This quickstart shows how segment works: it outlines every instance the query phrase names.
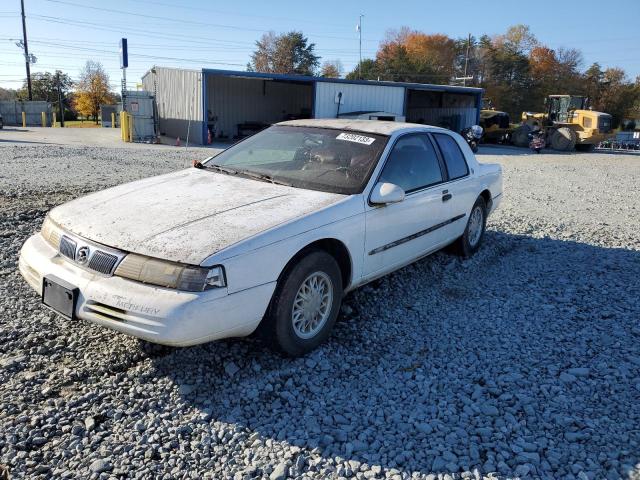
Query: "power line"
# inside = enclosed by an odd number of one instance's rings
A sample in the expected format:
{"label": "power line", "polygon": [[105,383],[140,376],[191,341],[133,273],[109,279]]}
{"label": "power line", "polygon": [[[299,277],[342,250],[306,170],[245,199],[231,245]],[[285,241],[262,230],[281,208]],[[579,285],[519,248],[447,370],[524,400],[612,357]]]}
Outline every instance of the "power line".
{"label": "power line", "polygon": [[[200,25],[209,28],[213,27],[230,29],[235,30],[259,32],[263,33],[266,31],[262,28],[253,28],[245,27],[229,24],[222,24],[183,19],[179,19],[154,15],[144,14],[121,10],[86,5],[60,0],[44,0],[48,2],[101,11],[120,14],[128,16],[134,16],[172,22],[182,24]],[[308,34],[306,35],[322,38],[328,38],[346,40],[351,40],[351,37],[346,37],[332,36],[320,34]]]}
{"label": "power line", "polygon": [[187,5],[179,5],[147,0],[137,0],[137,3],[143,3],[153,5],[165,6],[172,8],[177,8],[181,10],[193,10],[201,13],[206,12],[218,14],[247,17],[250,18],[256,18],[274,20],[282,20],[300,23],[312,23],[315,25],[323,25],[335,27],[336,25],[332,23],[317,22],[316,20],[304,19],[298,19],[283,17],[260,15],[223,11],[211,9],[207,9],[200,7],[191,7]]}

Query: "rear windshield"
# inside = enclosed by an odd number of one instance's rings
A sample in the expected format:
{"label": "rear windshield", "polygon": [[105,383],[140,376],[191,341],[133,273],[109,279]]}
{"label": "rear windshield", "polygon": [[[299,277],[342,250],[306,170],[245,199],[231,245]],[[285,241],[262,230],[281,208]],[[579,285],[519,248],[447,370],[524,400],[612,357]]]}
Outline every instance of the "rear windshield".
{"label": "rear windshield", "polygon": [[288,184],[294,187],[344,194],[353,194],[362,192],[388,140],[387,136],[334,129],[306,127],[282,126],[276,125],[262,131],[222,152],[205,163],[207,167],[216,165],[232,169],[240,174],[263,175],[275,181]]}

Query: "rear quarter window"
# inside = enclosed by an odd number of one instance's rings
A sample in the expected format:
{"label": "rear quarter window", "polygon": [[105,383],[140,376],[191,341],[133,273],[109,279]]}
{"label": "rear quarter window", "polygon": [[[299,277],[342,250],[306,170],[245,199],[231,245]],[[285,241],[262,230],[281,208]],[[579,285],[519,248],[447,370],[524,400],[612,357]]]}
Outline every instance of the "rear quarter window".
{"label": "rear quarter window", "polygon": [[442,153],[449,176],[449,179],[452,180],[463,177],[469,174],[469,170],[463,153],[460,148],[455,139],[449,135],[436,133],[433,135]]}

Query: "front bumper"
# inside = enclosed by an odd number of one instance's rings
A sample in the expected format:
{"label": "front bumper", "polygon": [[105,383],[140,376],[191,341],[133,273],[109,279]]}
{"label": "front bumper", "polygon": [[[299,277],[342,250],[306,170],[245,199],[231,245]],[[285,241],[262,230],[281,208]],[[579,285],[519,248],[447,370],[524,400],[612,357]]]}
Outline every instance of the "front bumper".
{"label": "front bumper", "polygon": [[126,334],[156,343],[175,346],[187,346],[224,338],[250,335],[259,324],[265,312],[275,288],[275,282],[262,285],[231,294],[227,294],[227,289],[215,289],[202,292],[185,292],[148,285],[113,276],[104,276],[84,269],[70,262],[44,240],[38,233],[27,240],[20,253],[19,270],[25,279],[38,293],[42,293],[43,277],[53,275],[77,287],[80,293],[75,311],[76,318],[101,325]]}

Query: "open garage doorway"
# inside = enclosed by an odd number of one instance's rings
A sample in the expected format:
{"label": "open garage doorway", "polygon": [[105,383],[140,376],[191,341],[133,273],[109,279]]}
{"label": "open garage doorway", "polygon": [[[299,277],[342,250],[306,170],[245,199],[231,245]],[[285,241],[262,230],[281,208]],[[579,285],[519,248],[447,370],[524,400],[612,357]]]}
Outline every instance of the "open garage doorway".
{"label": "open garage doorway", "polygon": [[436,91],[424,89],[415,89],[407,88],[406,117],[408,122],[432,125],[449,129],[458,132],[465,128],[478,123],[478,95],[471,93],[457,93],[445,91]]}
{"label": "open garage doorway", "polygon": [[206,88],[204,104],[207,133],[211,131],[212,139],[221,141],[242,138],[257,132],[275,123],[286,120],[311,118],[313,113],[314,86],[312,82],[304,81],[236,76],[209,73],[205,73]]}

